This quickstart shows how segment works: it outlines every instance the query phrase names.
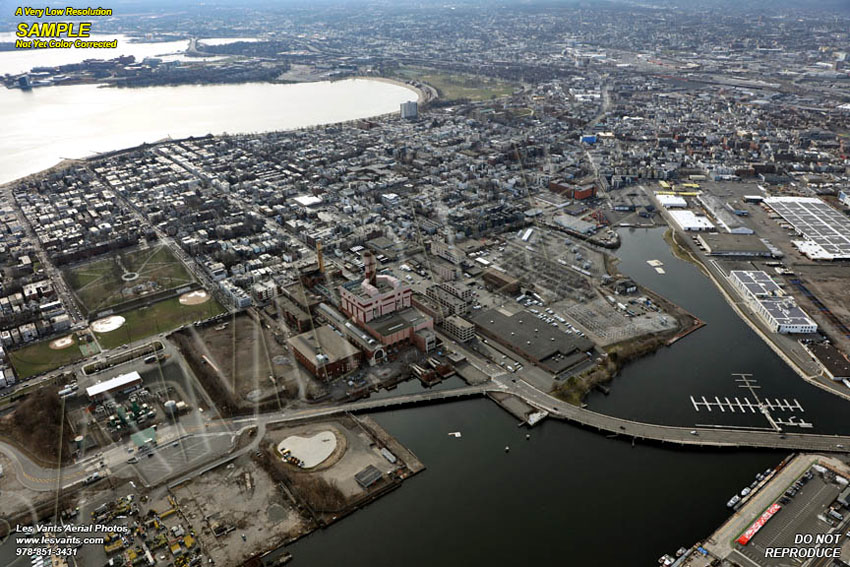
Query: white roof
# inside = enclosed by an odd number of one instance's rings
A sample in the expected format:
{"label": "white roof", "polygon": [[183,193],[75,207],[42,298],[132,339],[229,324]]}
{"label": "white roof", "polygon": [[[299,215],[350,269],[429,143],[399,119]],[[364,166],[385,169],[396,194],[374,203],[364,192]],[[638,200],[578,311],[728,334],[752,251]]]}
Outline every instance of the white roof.
{"label": "white roof", "polygon": [[698,216],[693,212],[689,210],[674,210],[669,213],[675,222],[684,230],[710,230],[714,228],[714,226],[705,216]]}
{"label": "white roof", "polygon": [[306,207],[312,206],[321,203],[322,201],[321,197],[310,195],[302,195],[294,198],[294,201],[300,205]]}
{"label": "white roof", "polygon": [[683,208],[687,207],[687,202],[683,197],[674,195],[660,194],[656,194],[656,198],[657,198],[660,204],[666,208],[676,207]]}
{"label": "white roof", "polygon": [[98,395],[132,383],[141,380],[141,376],[136,370],[127,374],[120,375],[116,377],[103,382],[98,383],[86,389],[86,393],[90,397]]}

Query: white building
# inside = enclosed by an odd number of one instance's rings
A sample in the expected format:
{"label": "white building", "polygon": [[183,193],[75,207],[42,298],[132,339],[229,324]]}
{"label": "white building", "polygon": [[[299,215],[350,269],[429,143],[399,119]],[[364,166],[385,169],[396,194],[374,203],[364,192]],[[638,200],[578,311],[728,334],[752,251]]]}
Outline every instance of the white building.
{"label": "white building", "polygon": [[682,209],[687,208],[687,201],[683,197],[675,195],[663,194],[656,193],[656,198],[661,206],[667,209],[676,208],[680,208]]}
{"label": "white building", "polygon": [[779,285],[766,273],[762,271],[731,271],[728,279],[739,291],[751,309],[758,314],[773,332],[784,333],[813,333],[817,331],[817,324],[798,306],[793,298],[786,295]]}
{"label": "white building", "polygon": [[668,213],[674,221],[682,230],[694,232],[703,231],[711,231],[715,229],[713,223],[704,216],[700,216],[689,210],[673,210]]}

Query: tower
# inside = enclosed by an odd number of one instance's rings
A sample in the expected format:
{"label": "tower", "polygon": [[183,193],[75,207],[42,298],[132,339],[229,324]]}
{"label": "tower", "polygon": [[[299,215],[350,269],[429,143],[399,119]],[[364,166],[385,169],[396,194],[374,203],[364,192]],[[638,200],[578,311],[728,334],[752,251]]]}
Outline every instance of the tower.
{"label": "tower", "polygon": [[364,271],[366,279],[370,284],[375,285],[377,272],[377,264],[375,256],[371,251],[368,250],[363,252],[362,258],[364,265]]}

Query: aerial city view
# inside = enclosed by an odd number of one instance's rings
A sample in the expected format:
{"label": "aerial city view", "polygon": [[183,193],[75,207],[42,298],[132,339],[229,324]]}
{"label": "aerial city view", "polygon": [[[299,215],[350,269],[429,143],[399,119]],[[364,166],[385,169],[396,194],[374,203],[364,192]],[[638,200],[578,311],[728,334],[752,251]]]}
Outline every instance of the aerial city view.
{"label": "aerial city view", "polygon": [[452,0],[441,2],[402,0],[121,0],[99,6],[50,2],[42,5],[0,3],[0,567],[218,567],[337,566],[850,567],[850,4],[845,0]]}

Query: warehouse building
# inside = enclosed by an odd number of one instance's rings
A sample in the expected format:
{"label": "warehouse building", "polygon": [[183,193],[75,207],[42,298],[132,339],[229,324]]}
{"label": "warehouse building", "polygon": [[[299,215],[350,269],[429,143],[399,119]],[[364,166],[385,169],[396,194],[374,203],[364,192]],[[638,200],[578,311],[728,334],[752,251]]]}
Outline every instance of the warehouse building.
{"label": "warehouse building", "polygon": [[850,362],[844,354],[829,342],[809,344],[807,348],[820,364],[832,380],[840,381],[843,380],[850,380]]}
{"label": "warehouse building", "polygon": [[705,231],[712,231],[716,228],[711,221],[706,217],[702,215],[698,215],[689,210],[670,210],[669,214],[675,223],[684,231],[696,232]]}
{"label": "warehouse building", "polygon": [[528,311],[523,311],[509,316],[496,309],[492,309],[473,316],[472,320],[479,335],[495,341],[554,375],[578,370],[592,360],[594,347],[591,341],[555,328],[543,322]]}
{"label": "warehouse building", "polygon": [[742,271],[731,271],[727,279],[738,289],[750,308],[760,316],[773,332],[784,333],[813,333],[817,331],[817,324],[798,306],[793,298],[785,295],[780,286],[766,273],[762,271]]}
{"label": "warehouse building", "polygon": [[315,377],[326,380],[351,372],[359,367],[361,359],[361,352],[342,337],[331,327],[326,325],[291,338],[287,342],[295,358]]}
{"label": "warehouse building", "polygon": [[834,208],[819,199],[811,197],[769,197],[763,201],[795,229],[794,230],[806,240],[792,242],[804,255],[815,260],[831,260],[850,259],[850,219]]}
{"label": "warehouse building", "polygon": [[773,253],[760,238],[754,235],[750,235],[723,233],[704,233],[697,236],[697,239],[709,255],[731,257],[772,257]]}
{"label": "warehouse building", "polygon": [[675,209],[673,208],[683,209],[687,208],[687,201],[682,197],[677,195],[663,194],[656,193],[656,198],[661,206],[667,209]]}
{"label": "warehouse building", "polygon": [[127,374],[123,374],[111,379],[97,383],[90,387],[86,388],[86,392],[90,400],[96,402],[111,397],[113,397],[120,393],[126,393],[141,387],[142,379],[140,375],[136,370]]}

